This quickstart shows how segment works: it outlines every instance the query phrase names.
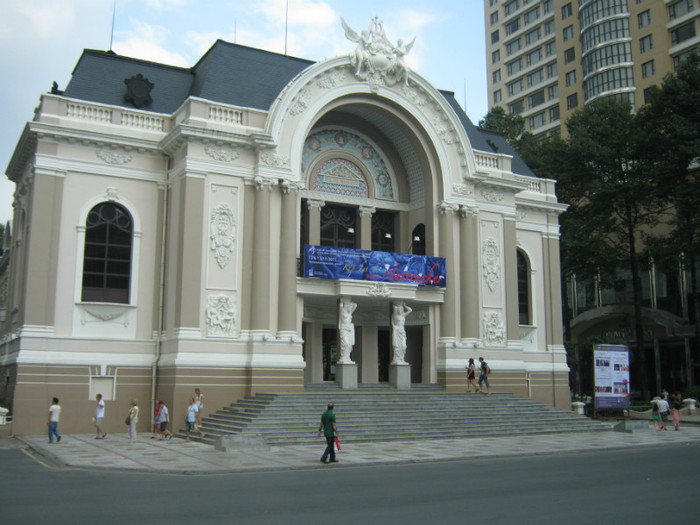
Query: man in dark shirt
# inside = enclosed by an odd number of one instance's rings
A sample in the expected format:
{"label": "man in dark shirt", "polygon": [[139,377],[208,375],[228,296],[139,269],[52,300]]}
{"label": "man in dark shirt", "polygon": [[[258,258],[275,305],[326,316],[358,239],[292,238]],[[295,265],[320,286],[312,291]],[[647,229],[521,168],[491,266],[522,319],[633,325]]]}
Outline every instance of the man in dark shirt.
{"label": "man in dark shirt", "polygon": [[482,384],[485,383],[487,390],[488,395],[492,394],[491,393],[488,377],[490,373],[490,369],[488,365],[484,360],[483,357],[479,357],[480,367],[480,376],[478,382],[480,392],[483,392],[483,388]]}
{"label": "man in dark shirt", "polygon": [[[327,446],[321,458],[321,463],[333,463],[337,462],[335,457],[334,442],[337,433],[336,418],[334,412],[333,413],[334,403],[329,403],[326,411],[322,415],[318,433],[319,438],[322,431],[326,440]],[[326,460],[330,454],[330,461]]]}

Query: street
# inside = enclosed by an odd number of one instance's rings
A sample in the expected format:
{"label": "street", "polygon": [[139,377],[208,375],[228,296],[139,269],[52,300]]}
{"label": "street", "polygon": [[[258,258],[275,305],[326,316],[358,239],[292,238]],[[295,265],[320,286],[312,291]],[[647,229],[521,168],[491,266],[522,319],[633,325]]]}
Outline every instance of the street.
{"label": "street", "polygon": [[55,466],[49,469],[21,450],[0,450],[0,486],[2,523],[7,525],[51,522],[60,524],[93,521],[104,523],[249,523],[253,524],[368,523],[466,523],[473,521],[492,523],[587,523],[592,520],[603,523],[697,523],[700,473],[700,444],[662,447],[510,458],[351,467],[336,465],[321,469],[199,475],[171,475],[102,470],[84,470]]}

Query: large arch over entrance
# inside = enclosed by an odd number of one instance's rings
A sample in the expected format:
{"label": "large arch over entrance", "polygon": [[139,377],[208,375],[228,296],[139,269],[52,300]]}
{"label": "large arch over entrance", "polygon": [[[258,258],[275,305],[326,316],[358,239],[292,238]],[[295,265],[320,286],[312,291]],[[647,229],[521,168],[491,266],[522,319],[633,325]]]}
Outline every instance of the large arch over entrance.
{"label": "large arch over entrance", "polygon": [[[439,244],[439,203],[445,196],[450,163],[445,141],[414,106],[394,94],[390,97],[368,92],[365,86],[353,82],[354,91],[350,92],[348,86],[338,86],[335,99],[326,92],[322,101],[306,100],[307,112],[302,126],[298,123],[287,142],[293,150],[289,151],[290,165],[300,187],[299,256],[306,244],[406,253],[413,249],[415,231],[424,233],[420,242],[426,255],[445,255]],[[417,291],[415,285],[394,285],[370,292],[366,283],[340,282],[332,283],[301,279],[297,292],[303,303],[302,330],[306,366],[305,382],[315,383],[334,379],[334,364],[338,354],[338,301],[341,296],[350,298],[358,305],[354,315],[355,345],[351,360],[358,365],[357,379],[364,384],[387,381],[391,351],[390,321],[392,304],[406,301],[412,311],[406,321],[407,346],[405,359],[411,366],[410,381],[432,383],[437,381],[437,324],[445,290]]]}

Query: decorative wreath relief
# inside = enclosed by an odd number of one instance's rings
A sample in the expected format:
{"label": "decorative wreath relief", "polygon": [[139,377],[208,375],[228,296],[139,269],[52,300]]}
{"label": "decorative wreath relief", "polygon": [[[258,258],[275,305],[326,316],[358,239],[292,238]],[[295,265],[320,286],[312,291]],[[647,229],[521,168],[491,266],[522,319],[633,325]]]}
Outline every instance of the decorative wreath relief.
{"label": "decorative wreath relief", "polygon": [[485,279],[489,289],[494,292],[498,283],[500,271],[500,256],[498,246],[496,242],[492,237],[483,242],[482,249],[482,265]]}
{"label": "decorative wreath relief", "polygon": [[236,321],[236,310],[233,298],[223,295],[212,295],[208,297],[206,313],[208,332],[211,335],[233,335]]}
{"label": "decorative wreath relief", "polygon": [[217,206],[213,211],[210,224],[210,231],[211,249],[214,251],[217,262],[221,269],[224,269],[227,264],[234,247],[235,237],[235,218],[233,210],[229,205],[224,203]]}

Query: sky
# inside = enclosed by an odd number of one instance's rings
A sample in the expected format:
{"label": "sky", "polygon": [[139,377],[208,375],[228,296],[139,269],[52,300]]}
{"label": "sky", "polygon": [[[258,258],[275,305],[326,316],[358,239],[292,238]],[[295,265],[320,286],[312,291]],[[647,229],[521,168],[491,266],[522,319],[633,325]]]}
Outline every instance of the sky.
{"label": "sky", "polygon": [[315,61],[351,53],[356,45],[345,37],[341,17],[358,33],[376,16],[380,18],[390,42],[416,40],[405,62],[438,89],[452,91],[475,124],[488,112],[483,4],[480,0],[244,0],[85,0],[0,0],[0,70],[4,79],[0,86],[0,167],[0,222],[4,224],[11,219],[14,184],[7,179],[5,172],[24,127],[31,119],[42,94],[50,90],[53,80],[64,90],[84,49],[111,50],[118,54],[177,66],[192,67],[217,39],[280,53],[285,53],[285,32],[287,54]]}

